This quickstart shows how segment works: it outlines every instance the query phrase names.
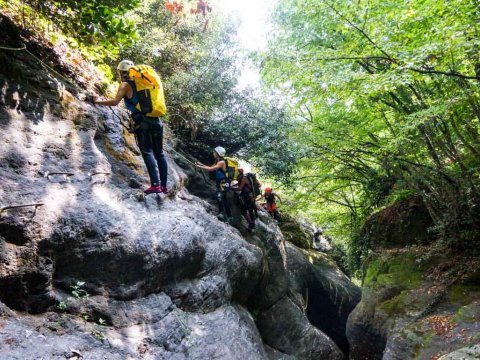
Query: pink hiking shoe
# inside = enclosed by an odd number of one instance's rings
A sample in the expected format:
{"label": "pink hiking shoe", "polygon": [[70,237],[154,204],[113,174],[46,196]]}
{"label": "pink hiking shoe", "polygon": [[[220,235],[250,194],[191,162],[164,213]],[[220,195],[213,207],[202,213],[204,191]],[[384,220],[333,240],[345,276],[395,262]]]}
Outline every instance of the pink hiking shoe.
{"label": "pink hiking shoe", "polygon": [[152,186],[143,191],[145,194],[158,193],[162,193],[163,191],[161,186]]}

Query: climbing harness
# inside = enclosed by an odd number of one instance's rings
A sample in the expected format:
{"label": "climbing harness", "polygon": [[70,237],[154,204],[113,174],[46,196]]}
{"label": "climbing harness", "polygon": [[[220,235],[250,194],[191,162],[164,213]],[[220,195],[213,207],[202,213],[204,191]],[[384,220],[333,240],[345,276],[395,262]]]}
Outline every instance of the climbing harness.
{"label": "climbing harness", "polygon": [[[176,154],[182,158],[188,163],[194,166],[195,172],[197,171],[197,168],[194,162],[186,157],[186,156],[180,153],[175,150],[170,146],[168,144],[164,144],[165,147],[170,151]],[[130,126],[125,125],[125,124],[120,116],[110,107],[109,107],[114,116],[119,119],[119,121],[124,128],[130,133],[134,133]],[[201,171],[202,176],[205,182],[207,182],[207,180],[203,171]]]}
{"label": "climbing harness", "polygon": [[[24,51],[40,63],[45,68],[58,76],[80,92],[83,92],[84,90],[67,78],[45,63],[39,58],[28,50],[24,44],[22,47],[17,48],[0,46],[0,50],[13,51]],[[34,211],[32,217],[35,216],[37,208],[44,205],[43,203],[32,203],[34,204],[15,205],[0,207],[0,216],[6,211],[10,209],[29,207],[34,206]],[[52,176],[63,176],[66,180],[75,175],[75,173],[69,172],[45,172],[44,177],[51,181]],[[134,129],[132,126],[133,121],[130,121],[130,126],[125,125],[121,117],[114,111],[112,107],[109,107],[112,113],[120,122],[123,127],[130,133],[135,133]],[[188,163],[194,166],[195,172],[198,170],[194,162],[190,160],[184,155],[176,151],[171,147],[165,144],[168,150],[183,158]],[[111,172],[94,171],[87,174],[91,181],[96,175],[104,175],[104,183],[105,181],[105,177],[111,175]],[[136,195],[137,200],[145,201],[147,194],[142,193],[140,195]],[[205,182],[208,182],[203,171],[201,173]],[[157,203],[159,199],[158,192],[157,194]]]}

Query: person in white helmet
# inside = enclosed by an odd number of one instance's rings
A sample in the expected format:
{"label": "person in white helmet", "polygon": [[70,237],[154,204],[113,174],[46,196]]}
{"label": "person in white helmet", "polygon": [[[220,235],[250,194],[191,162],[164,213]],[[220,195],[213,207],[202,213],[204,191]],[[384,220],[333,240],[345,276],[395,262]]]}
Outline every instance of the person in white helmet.
{"label": "person in white helmet", "polygon": [[163,125],[159,117],[149,117],[141,113],[136,106],[139,100],[134,81],[129,78],[129,70],[136,65],[130,60],[122,60],[117,67],[121,82],[116,94],[113,99],[99,101],[94,99],[93,103],[97,105],[110,106],[116,106],[123,99],[126,107],[131,113],[136,123],[140,124],[139,128],[135,131],[137,142],[149,174],[151,185],[144,191],[146,194],[153,193],[167,193],[167,181],[168,169],[167,162],[163,153]]}
{"label": "person in white helmet", "polygon": [[219,214],[218,216],[220,220],[225,220],[225,214],[229,222],[232,219],[231,212],[226,196],[226,192],[230,186],[230,181],[227,177],[227,163],[225,158],[226,151],[223,147],[217,146],[213,152],[215,163],[210,166],[204,164],[200,162],[196,162],[195,165],[199,168],[209,171],[215,171],[215,176],[217,188],[217,198],[219,209]]}

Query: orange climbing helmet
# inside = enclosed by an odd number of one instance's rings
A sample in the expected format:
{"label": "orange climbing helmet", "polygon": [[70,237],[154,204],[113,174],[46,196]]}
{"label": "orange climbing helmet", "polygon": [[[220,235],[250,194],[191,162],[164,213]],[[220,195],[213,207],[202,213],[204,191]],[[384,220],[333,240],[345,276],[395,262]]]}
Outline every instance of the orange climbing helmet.
{"label": "orange climbing helmet", "polygon": [[265,193],[271,193],[272,192],[272,188],[268,187],[266,188],[265,189]]}

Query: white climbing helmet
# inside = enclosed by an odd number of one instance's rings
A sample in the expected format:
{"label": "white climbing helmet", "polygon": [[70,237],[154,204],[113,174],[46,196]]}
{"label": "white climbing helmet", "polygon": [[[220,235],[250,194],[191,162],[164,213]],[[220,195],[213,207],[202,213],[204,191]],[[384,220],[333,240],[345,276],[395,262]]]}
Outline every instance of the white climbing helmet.
{"label": "white climbing helmet", "polygon": [[128,60],[123,60],[118,64],[117,69],[117,70],[122,71],[127,71],[131,68],[134,67],[134,63],[132,61]]}
{"label": "white climbing helmet", "polygon": [[223,147],[219,146],[217,146],[214,150],[220,157],[224,157],[226,153],[226,151]]}

